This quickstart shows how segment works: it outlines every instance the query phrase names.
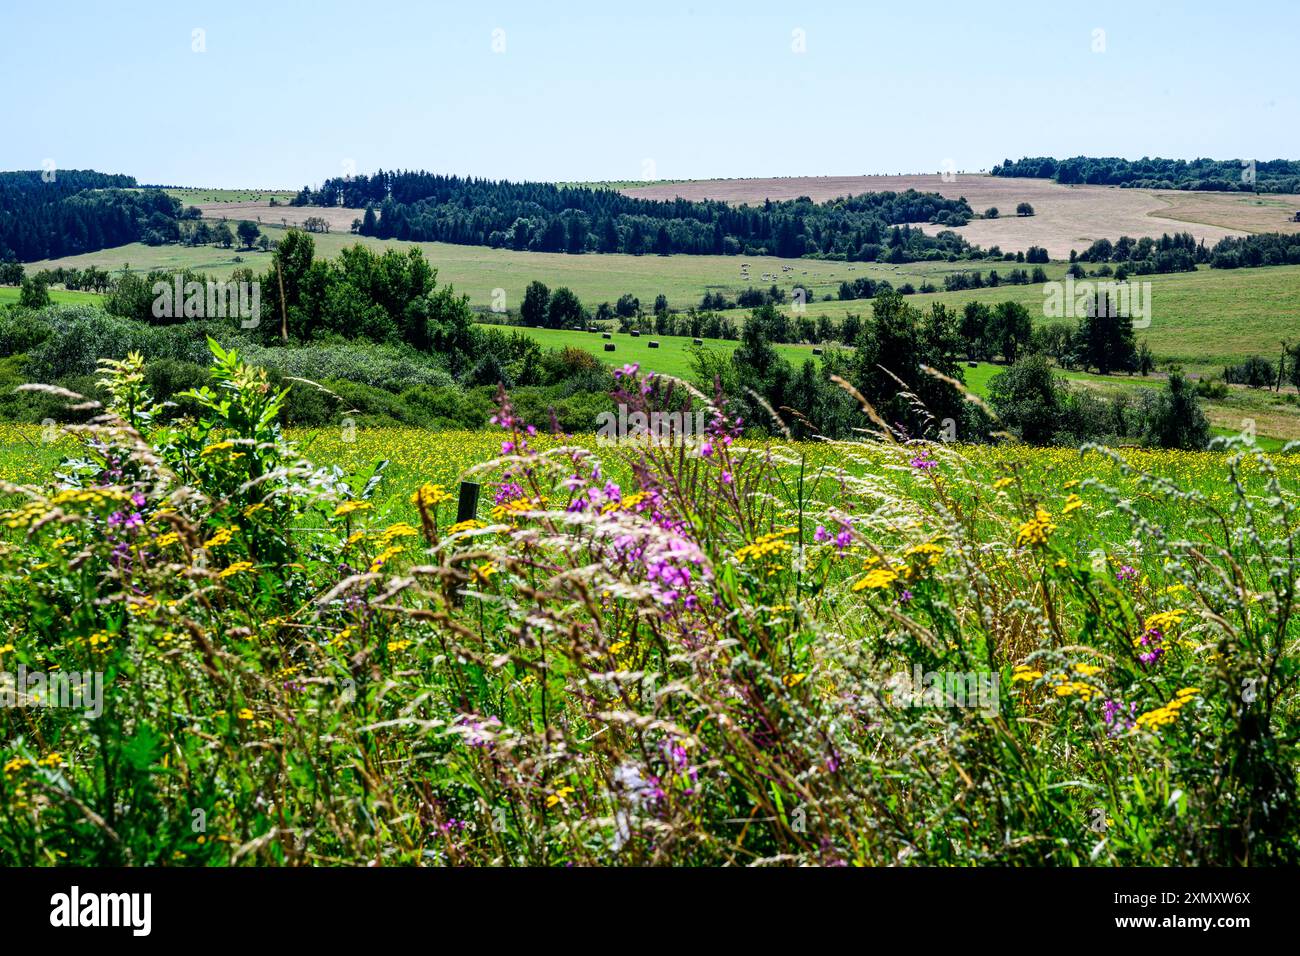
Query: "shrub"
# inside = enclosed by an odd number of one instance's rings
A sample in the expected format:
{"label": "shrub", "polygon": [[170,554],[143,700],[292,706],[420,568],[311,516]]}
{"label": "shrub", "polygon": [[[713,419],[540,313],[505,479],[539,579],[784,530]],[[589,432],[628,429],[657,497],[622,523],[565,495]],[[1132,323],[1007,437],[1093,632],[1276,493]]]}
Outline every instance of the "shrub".
{"label": "shrub", "polygon": [[286,376],[320,381],[331,380],[350,380],[374,388],[396,393],[412,385],[450,386],[454,380],[436,358],[406,346],[365,342],[324,341],[298,346],[264,346],[244,342],[241,352],[248,360]]}
{"label": "shrub", "polygon": [[1276,380],[1276,369],[1270,361],[1260,356],[1252,356],[1240,365],[1230,366],[1225,369],[1224,378],[1226,382],[1234,384],[1243,384],[1253,388],[1263,388],[1273,385]]}
{"label": "shrub", "polygon": [[1143,396],[1142,418],[1145,440],[1150,444],[1165,448],[1197,450],[1205,448],[1210,438],[1210,425],[1197,397],[1197,390],[1178,370],[1170,373],[1165,389],[1154,395],[1147,393]]}
{"label": "shrub", "polygon": [[1033,354],[1022,359],[993,377],[988,384],[990,400],[1000,419],[1014,430],[1024,441],[1034,444],[1050,444],[1061,425],[1061,417],[1068,389],[1056,375],[1045,357],[1039,354]]}
{"label": "shrub", "polygon": [[94,375],[100,358],[123,359],[132,351],[152,359],[171,358],[205,365],[209,358],[204,338],[213,325],[201,323],[156,328],[110,315],[92,305],[52,306],[30,314],[46,331],[44,338],[29,351],[29,373],[41,381],[52,382],[76,375]]}

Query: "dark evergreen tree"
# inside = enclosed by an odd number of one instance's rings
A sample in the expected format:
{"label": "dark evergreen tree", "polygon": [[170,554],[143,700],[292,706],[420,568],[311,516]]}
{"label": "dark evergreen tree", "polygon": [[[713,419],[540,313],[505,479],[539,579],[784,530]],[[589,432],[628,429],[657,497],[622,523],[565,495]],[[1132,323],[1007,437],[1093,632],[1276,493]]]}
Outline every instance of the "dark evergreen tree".
{"label": "dark evergreen tree", "polygon": [[524,325],[532,327],[539,327],[546,324],[550,298],[550,292],[546,285],[540,281],[534,279],[526,288],[520,311],[521,319]]}
{"label": "dark evergreen tree", "polygon": [[1119,314],[1114,302],[1106,293],[1100,293],[1089,303],[1089,313],[1080,323],[1079,335],[1082,352],[1081,357],[1085,367],[1096,368],[1099,374],[1108,374],[1112,371],[1133,371],[1137,365],[1137,353],[1131,317]]}

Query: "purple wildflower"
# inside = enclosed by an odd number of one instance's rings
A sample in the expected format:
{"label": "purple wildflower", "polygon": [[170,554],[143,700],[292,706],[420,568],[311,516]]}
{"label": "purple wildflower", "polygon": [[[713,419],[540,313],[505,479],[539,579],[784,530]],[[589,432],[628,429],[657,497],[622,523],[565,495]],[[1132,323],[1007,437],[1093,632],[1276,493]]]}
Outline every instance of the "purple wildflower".
{"label": "purple wildflower", "polygon": [[1149,628],[1140,639],[1140,644],[1149,649],[1138,654],[1140,661],[1144,664],[1152,664],[1159,660],[1164,654],[1164,648],[1162,644],[1163,638],[1162,632],[1154,628]]}
{"label": "purple wildflower", "polygon": [[1102,713],[1103,719],[1108,729],[1108,735],[1115,736],[1133,727],[1137,707],[1137,703],[1130,703],[1126,714],[1120,702],[1108,698],[1102,705]]}

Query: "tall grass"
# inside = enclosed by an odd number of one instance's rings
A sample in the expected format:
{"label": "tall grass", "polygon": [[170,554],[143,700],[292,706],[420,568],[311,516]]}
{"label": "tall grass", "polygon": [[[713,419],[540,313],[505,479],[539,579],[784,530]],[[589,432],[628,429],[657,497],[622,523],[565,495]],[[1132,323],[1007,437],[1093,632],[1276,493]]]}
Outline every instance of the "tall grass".
{"label": "tall grass", "polygon": [[[904,865],[1252,864],[1296,861],[1296,493],[1256,448],[1225,451],[1226,480],[1210,492],[1135,470],[1122,457],[1093,476],[1046,485],[1009,454],[1000,467],[951,447],[902,441],[885,428],[812,458],[793,443],[746,444],[722,402],[693,395],[712,423],[701,442],[589,447],[541,438],[499,397],[500,454],[470,470],[490,492],[476,520],[456,524],[451,489],[428,483],[414,489],[403,520],[378,519],[386,478],[377,467],[351,472],[310,462],[274,425],[280,401],[262,373],[216,348],[212,384],[190,396],[204,411],[197,421],[163,424],[134,358],[104,365],[112,404],[90,425],[74,428],[82,447],[48,486],[3,486],[16,503],[0,516],[0,666],[104,674],[103,713],[27,700],[1,713],[0,858],[9,864]],[[625,369],[617,398],[635,411],[678,406],[681,385]]]}

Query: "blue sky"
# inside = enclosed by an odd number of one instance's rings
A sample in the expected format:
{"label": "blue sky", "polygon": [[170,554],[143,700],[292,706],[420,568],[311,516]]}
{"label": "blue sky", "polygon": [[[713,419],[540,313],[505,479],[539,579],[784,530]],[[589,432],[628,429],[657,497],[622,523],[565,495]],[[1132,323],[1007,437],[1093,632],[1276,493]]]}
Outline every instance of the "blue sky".
{"label": "blue sky", "polygon": [[[354,169],[417,168],[498,178],[553,180],[732,177],[938,171],[947,158],[967,172],[1026,154],[1300,159],[1300,86],[1295,81],[1300,4],[1281,0],[1249,3],[949,3],[938,0],[843,3],[673,3],[338,2],[123,0],[111,3],[3,0],[0,10],[0,169],[39,168],[47,158],[58,166],[130,173],[142,182],[206,186],[297,187]],[[1104,30],[1104,52],[1094,52],[1096,30]],[[194,30],[202,30],[203,52],[195,52]]]}

